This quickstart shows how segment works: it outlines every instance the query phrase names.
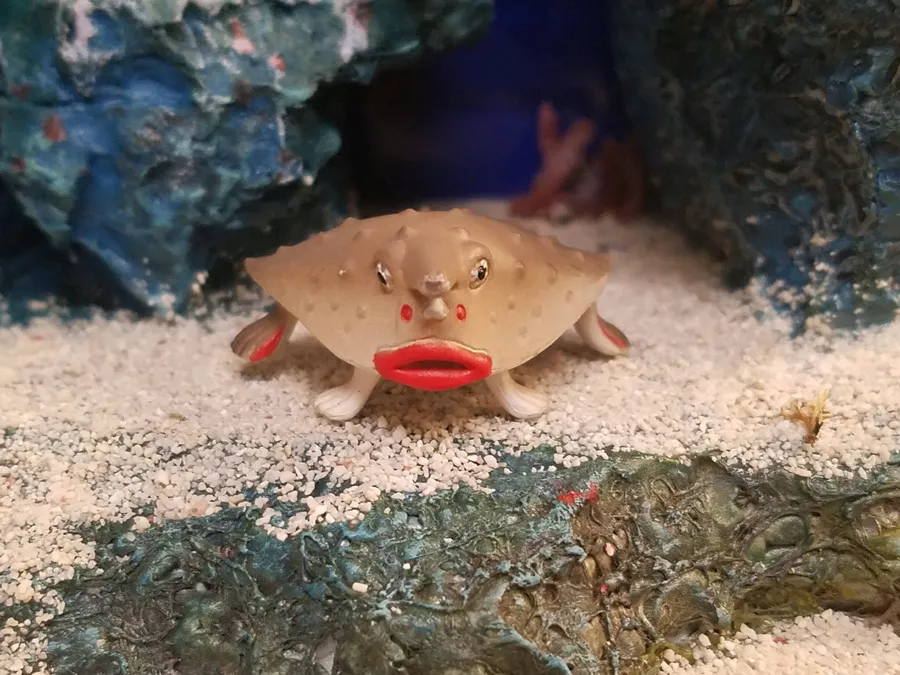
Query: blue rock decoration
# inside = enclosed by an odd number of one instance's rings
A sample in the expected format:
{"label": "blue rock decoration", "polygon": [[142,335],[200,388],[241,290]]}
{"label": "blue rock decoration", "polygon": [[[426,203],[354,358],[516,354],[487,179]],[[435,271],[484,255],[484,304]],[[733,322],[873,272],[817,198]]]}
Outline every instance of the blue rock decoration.
{"label": "blue rock decoration", "polygon": [[771,280],[784,307],[794,312],[801,330],[812,316],[840,326],[863,326],[892,320],[900,302],[900,159],[898,66],[900,62],[900,15],[897,2],[874,0],[736,0],[716,3],[703,0],[613,0],[611,7],[611,34],[626,101],[626,111],[641,136],[660,211],[678,223],[691,238],[724,260],[728,284],[742,287],[757,270]]}
{"label": "blue rock decoration", "polygon": [[[5,217],[0,223],[0,293],[11,297],[22,276],[62,275],[78,297],[166,316],[181,310],[214,261],[298,241],[314,230],[334,225],[345,215],[348,184],[333,166],[342,144],[338,126],[319,102],[337,83],[367,82],[378,64],[460,44],[486,31],[492,15],[491,0],[4,0],[0,17],[0,182]],[[43,266],[38,272],[22,264],[23,249]],[[36,237],[24,224],[20,209],[41,233]]]}

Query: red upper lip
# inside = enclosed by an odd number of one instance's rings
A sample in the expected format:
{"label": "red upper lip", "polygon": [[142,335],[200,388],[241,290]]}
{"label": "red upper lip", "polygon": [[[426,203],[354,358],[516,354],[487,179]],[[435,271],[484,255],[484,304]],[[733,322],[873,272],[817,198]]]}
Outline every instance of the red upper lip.
{"label": "red upper lip", "polygon": [[453,389],[483,379],[492,373],[492,359],[486,354],[474,351],[457,343],[438,340],[420,340],[397,348],[381,350],[374,355],[374,365],[376,370],[382,377],[417,389],[435,391]]}

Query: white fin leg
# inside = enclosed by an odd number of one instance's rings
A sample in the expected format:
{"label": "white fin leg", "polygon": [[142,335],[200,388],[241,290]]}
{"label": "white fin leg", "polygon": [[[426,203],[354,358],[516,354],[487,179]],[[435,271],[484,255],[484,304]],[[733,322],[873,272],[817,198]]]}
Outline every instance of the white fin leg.
{"label": "white fin leg", "polygon": [[327,390],[317,396],[314,402],[314,408],[320,414],[334,421],[346,421],[353,418],[362,410],[381,378],[377,372],[370,370],[355,368],[353,374],[347,383]]}
{"label": "white fin leg", "polygon": [[592,304],[584,313],[575,324],[576,332],[586,344],[602,354],[612,357],[622,355],[630,349],[630,343],[626,335],[613,324],[603,319],[597,311],[596,306]]}
{"label": "white fin leg", "polygon": [[537,417],[545,413],[549,407],[549,398],[541,392],[525,387],[514,380],[508,371],[489,376],[486,380],[486,384],[493,395],[504,409],[512,416],[519,419],[529,419]]}

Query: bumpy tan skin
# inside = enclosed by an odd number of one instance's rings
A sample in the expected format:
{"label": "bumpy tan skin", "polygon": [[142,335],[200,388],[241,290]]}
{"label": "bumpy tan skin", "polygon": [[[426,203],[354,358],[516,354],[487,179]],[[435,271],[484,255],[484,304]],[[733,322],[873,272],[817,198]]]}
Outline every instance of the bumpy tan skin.
{"label": "bumpy tan skin", "polygon": [[[459,209],[423,212],[410,209],[396,214],[360,220],[349,219],[335,229],[314,236],[298,245],[282,247],[270,256],[246,260],[245,267],[253,279],[279,303],[273,311],[241,331],[231,344],[235,354],[257,360],[270,356],[281,342],[285,342],[298,321],[335,356],[355,367],[349,383],[324,392],[314,402],[318,413],[340,422],[358,415],[382,376],[375,368],[375,355],[420,340],[463,345],[490,361],[490,370],[482,378],[503,408],[515,418],[534,418],[547,410],[547,396],[519,385],[508,372],[542,352],[573,326],[586,343],[605,355],[618,356],[631,345],[621,331],[598,316],[595,304],[607,281],[610,265],[608,254],[585,252],[563,246],[550,237],[537,236],[512,224]],[[422,389],[449,389],[448,385]]]}

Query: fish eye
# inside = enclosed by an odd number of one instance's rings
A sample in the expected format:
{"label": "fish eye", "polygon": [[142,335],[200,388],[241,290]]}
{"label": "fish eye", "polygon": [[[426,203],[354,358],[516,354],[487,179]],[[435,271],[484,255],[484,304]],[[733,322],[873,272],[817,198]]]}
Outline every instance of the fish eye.
{"label": "fish eye", "polygon": [[392,276],[390,270],[380,262],[376,264],[376,274],[381,285],[388,291],[392,290]]}
{"label": "fish eye", "polygon": [[487,259],[481,258],[472,269],[470,275],[470,288],[476,288],[482,285],[487,280],[489,273],[489,264]]}

